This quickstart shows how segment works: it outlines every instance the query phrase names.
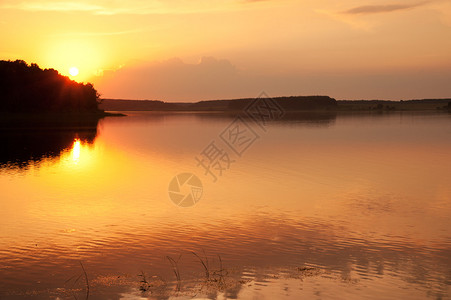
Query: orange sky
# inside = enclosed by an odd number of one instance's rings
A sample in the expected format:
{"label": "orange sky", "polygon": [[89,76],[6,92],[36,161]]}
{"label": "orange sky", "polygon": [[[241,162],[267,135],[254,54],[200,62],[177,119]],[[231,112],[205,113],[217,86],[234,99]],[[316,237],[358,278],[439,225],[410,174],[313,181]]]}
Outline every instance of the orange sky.
{"label": "orange sky", "polygon": [[91,81],[105,98],[161,99],[168,101],[190,101],[208,99],[257,96],[265,90],[270,96],[324,94],[340,99],[402,99],[451,96],[451,2],[447,0],[427,1],[394,0],[388,1],[276,0],[168,0],[164,1],[136,0],[123,1],[111,0],[71,1],[37,0],[20,1],[2,0],[0,4],[0,59],[20,59],[38,63],[41,67],[54,68],[67,76],[72,66],[79,68],[79,75],[72,78],[78,81]]}

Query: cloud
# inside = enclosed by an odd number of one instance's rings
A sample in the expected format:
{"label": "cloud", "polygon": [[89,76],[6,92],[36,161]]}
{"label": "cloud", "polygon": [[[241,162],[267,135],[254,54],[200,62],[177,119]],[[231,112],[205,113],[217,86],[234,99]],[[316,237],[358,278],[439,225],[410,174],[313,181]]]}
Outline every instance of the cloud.
{"label": "cloud", "polygon": [[16,2],[7,2],[0,5],[0,9],[12,9],[36,12],[42,11],[47,12],[86,12],[98,15],[132,14],[164,13],[163,6],[144,4],[137,1],[126,6],[119,4],[109,4],[104,1],[92,1],[91,3],[84,1],[77,2],[67,1],[50,1],[42,0],[40,1]]}
{"label": "cloud", "polygon": [[94,5],[86,3],[68,2],[24,2],[20,3],[2,4],[0,8],[5,9],[15,9],[29,11],[84,11],[97,12],[102,11],[102,7],[98,5]]}
{"label": "cloud", "polygon": [[338,13],[334,11],[325,10],[321,9],[315,9],[314,12],[318,14],[320,14],[326,16],[331,19],[345,24],[348,25],[353,28],[358,30],[369,31],[373,28],[372,27],[367,21],[360,18],[356,18],[353,16],[348,14]]}
{"label": "cloud", "polygon": [[0,9],[13,9],[27,11],[73,12],[86,12],[97,15],[110,15],[127,14],[136,15],[159,14],[185,14],[205,12],[220,11],[233,8],[233,2],[222,0],[217,3],[212,3],[212,1],[198,0],[187,1],[183,0],[157,1],[135,0],[130,0],[126,2],[115,0],[94,0],[90,1],[86,0],[75,1],[37,0],[32,0],[20,2],[9,0],[0,2]]}
{"label": "cloud", "polygon": [[406,4],[395,4],[373,5],[367,5],[359,6],[346,10],[342,11],[327,9],[313,9],[316,13],[324,15],[332,19],[346,24],[351,26],[352,28],[365,31],[372,31],[374,27],[375,22],[378,22],[374,19],[364,18],[359,16],[373,15],[380,14],[385,14],[394,12],[407,10],[428,5],[429,7],[433,6],[431,4],[437,3],[444,0],[428,0],[421,2]]}
{"label": "cloud", "polygon": [[343,13],[347,14],[366,14],[385,13],[397,11],[410,9],[418,7],[423,5],[427,3],[425,2],[420,2],[422,3],[410,4],[400,4],[378,5],[373,5],[359,6],[348,10]]}
{"label": "cloud", "polygon": [[107,36],[111,36],[124,35],[142,32],[146,30],[142,29],[134,29],[132,30],[117,31],[107,32],[71,32],[65,33],[53,34],[50,36],[61,37],[61,36],[68,37],[86,37]]}
{"label": "cloud", "polygon": [[370,99],[374,98],[385,99],[440,98],[448,97],[451,92],[451,87],[448,83],[451,79],[451,70],[447,69],[442,70],[424,69],[420,72],[412,72],[412,70],[365,71],[336,73],[324,72],[287,72],[277,73],[238,68],[229,61],[208,57],[204,57],[197,63],[192,64],[186,63],[177,58],[160,62],[143,64],[137,63],[115,71],[105,71],[103,76],[97,78],[93,83],[104,98],[141,99],[156,99],[168,101],[194,101],[214,99],[226,99],[246,97],[257,97],[263,90],[271,96],[308,95],[327,95],[341,99]]}
{"label": "cloud", "polygon": [[207,99],[216,97],[220,94],[227,96],[236,89],[240,82],[239,70],[227,60],[221,60],[211,57],[203,57],[199,63],[193,64],[186,63],[177,58],[172,59],[165,61],[142,65],[130,66],[125,67],[116,71],[104,71],[103,76],[93,81],[99,89],[107,97],[120,97],[144,99],[187,100],[198,98]]}

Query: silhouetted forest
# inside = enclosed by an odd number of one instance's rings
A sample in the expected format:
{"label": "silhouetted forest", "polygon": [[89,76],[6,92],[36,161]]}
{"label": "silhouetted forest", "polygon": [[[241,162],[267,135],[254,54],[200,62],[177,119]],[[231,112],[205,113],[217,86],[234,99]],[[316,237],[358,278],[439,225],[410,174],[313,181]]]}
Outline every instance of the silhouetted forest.
{"label": "silhouetted forest", "polygon": [[338,103],[339,110],[362,111],[411,111],[442,110],[446,110],[446,105],[451,99],[445,98],[441,99],[422,99],[402,100],[398,101],[388,100],[339,100]]}
{"label": "silhouetted forest", "polygon": [[[106,110],[123,111],[129,110],[132,111],[217,111],[221,112],[242,111],[252,103],[256,98],[242,98],[244,99],[220,100],[209,100],[192,103],[184,102],[165,102],[157,100],[131,100],[103,99],[101,107]],[[332,110],[337,108],[337,101],[331,97],[325,96],[293,96],[291,97],[279,97],[271,98],[272,101],[276,102],[287,112],[292,111],[315,110]]]}
{"label": "silhouetted forest", "polygon": [[86,84],[74,82],[67,77],[60,74],[55,69],[42,69],[36,64],[28,65],[24,60],[17,60],[15,61],[0,61],[0,112],[27,113],[56,112],[85,113],[83,112],[99,112],[98,104],[100,96],[91,83]]}
{"label": "silhouetted forest", "polygon": [[[290,97],[276,97],[272,98],[285,112],[318,111],[374,111],[378,112],[387,111],[402,111],[451,110],[450,99],[428,99],[406,100],[395,101],[393,100],[339,100],[326,96],[292,96]],[[245,99],[213,100],[201,101],[192,103],[188,102],[166,102],[158,100],[133,100],[111,99],[103,99],[100,108],[113,111],[184,111],[221,112],[226,113],[243,111],[256,98],[243,98]]]}
{"label": "silhouetted forest", "polygon": [[[335,109],[337,106],[337,101],[329,96],[292,96],[288,97],[276,97],[271,99],[278,103],[285,111],[292,111],[315,110],[322,110]],[[239,99],[230,101],[229,105],[229,109],[234,110],[243,110],[252,103],[256,99],[250,98],[252,99]],[[201,101],[199,104],[203,103],[205,101]]]}

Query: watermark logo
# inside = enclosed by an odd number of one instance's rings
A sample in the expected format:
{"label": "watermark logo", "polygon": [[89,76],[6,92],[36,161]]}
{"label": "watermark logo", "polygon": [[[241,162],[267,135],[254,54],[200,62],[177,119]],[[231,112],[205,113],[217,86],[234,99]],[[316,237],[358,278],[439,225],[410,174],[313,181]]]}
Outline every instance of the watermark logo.
{"label": "watermark logo", "polygon": [[266,132],[266,127],[268,122],[278,120],[284,116],[285,112],[283,108],[273,99],[268,96],[264,91],[255,99],[253,100],[249,106],[245,108],[245,113]]}
{"label": "watermark logo", "polygon": [[203,192],[203,186],[201,180],[195,175],[191,173],[181,173],[176,176],[170,181],[168,189],[169,196],[172,201],[177,205],[183,207],[189,207],[193,206],[201,199]]}
{"label": "watermark logo", "polygon": [[232,164],[242,157],[244,153],[260,139],[262,134],[267,132],[268,123],[279,120],[284,116],[285,112],[279,103],[263,92],[256,98],[252,100],[242,112],[238,114],[230,124],[218,135],[219,139],[215,139],[207,145],[201,153],[195,159],[197,163],[197,167],[201,167],[204,171],[204,175],[209,176],[215,184],[223,174],[223,172],[229,170]]}
{"label": "watermark logo", "polygon": [[237,117],[219,136],[230,149],[238,155],[242,156],[245,151],[260,137],[241,117]]}
{"label": "watermark logo", "polygon": [[[205,176],[210,177],[213,183],[217,182],[219,178],[235,164],[238,160],[242,158],[245,152],[253,146],[267,131],[268,123],[280,120],[284,116],[285,112],[283,108],[278,102],[268,96],[266,93],[262,92],[259,96],[251,101],[234,119],[225,129],[218,134],[217,138],[213,139],[195,158],[198,168],[202,168]],[[195,205],[202,198],[203,188],[202,183],[198,177],[191,173],[182,173],[173,178],[169,185],[169,195],[171,200],[177,205],[183,207],[189,207]]]}

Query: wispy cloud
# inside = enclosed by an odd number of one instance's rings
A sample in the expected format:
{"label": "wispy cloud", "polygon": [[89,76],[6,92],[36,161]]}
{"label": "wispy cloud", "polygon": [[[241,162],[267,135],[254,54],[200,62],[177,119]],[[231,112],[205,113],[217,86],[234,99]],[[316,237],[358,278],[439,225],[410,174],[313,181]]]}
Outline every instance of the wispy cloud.
{"label": "wispy cloud", "polygon": [[354,7],[343,11],[322,9],[315,9],[314,11],[319,14],[325,15],[332,19],[346,24],[350,26],[355,29],[367,31],[372,31],[376,20],[363,17],[361,16],[374,15],[378,14],[381,15],[399,11],[403,11],[419,7],[428,5],[430,7],[434,3],[438,3],[442,1],[450,1],[448,0],[429,0],[425,1],[407,4],[397,4],[371,5],[366,5]]}
{"label": "wispy cloud", "polygon": [[175,58],[165,61],[149,63],[141,63],[124,67],[115,71],[105,71],[103,74],[99,72],[103,77],[96,78],[94,82],[99,89],[111,93],[104,96],[115,95],[120,98],[123,97],[129,97],[137,99],[147,99],[152,98],[170,100],[210,99],[215,98],[220,94],[224,97],[234,97],[244,88],[249,88],[244,82],[244,78],[240,76],[240,71],[228,60],[218,59],[211,57],[204,57],[197,63],[193,64],[185,63],[181,59]]}
{"label": "wispy cloud", "polygon": [[213,3],[212,1],[198,0],[186,1],[182,0],[160,1],[130,0],[126,2],[110,0],[81,0],[76,2],[71,0],[64,1],[48,0],[32,0],[20,2],[9,0],[4,1],[0,1],[0,9],[12,9],[28,11],[72,12],[86,12],[97,15],[109,15],[128,14],[135,15],[158,14],[183,14],[204,12],[217,11],[225,9],[231,9],[233,5],[229,5],[232,2],[223,0],[218,3]]}
{"label": "wispy cloud", "polygon": [[61,33],[51,35],[53,36],[61,36],[80,37],[85,37],[106,36],[110,36],[123,35],[141,32],[146,31],[143,29],[135,29],[131,30],[118,31],[110,32],[75,32]]}
{"label": "wispy cloud", "polygon": [[8,4],[8,3],[0,5],[0,8],[5,9],[15,9],[31,11],[91,11],[93,12],[98,11],[102,11],[103,8],[101,6],[84,3],[70,2],[23,2],[21,3],[12,3]]}
{"label": "wispy cloud", "polygon": [[409,4],[400,4],[378,5],[368,5],[355,7],[344,12],[346,14],[366,14],[385,13],[404,10],[415,8],[426,4],[426,2],[419,2],[421,3]]}
{"label": "wispy cloud", "polygon": [[126,14],[145,14],[152,11],[156,13],[160,12],[161,8],[155,7],[131,5],[127,7],[121,6],[107,6],[102,4],[101,1],[90,3],[79,1],[81,2],[59,1],[47,1],[34,1],[14,3],[6,3],[0,4],[0,9],[13,9],[27,11],[67,12],[88,12],[94,14],[103,15]]}
{"label": "wispy cloud", "polygon": [[371,29],[371,25],[366,21],[368,20],[363,20],[360,18],[356,18],[353,16],[348,14],[338,13],[335,11],[330,11],[322,9],[315,9],[314,12],[318,14],[326,16],[331,19],[342,23],[346,24],[354,29],[366,31],[370,31]]}

